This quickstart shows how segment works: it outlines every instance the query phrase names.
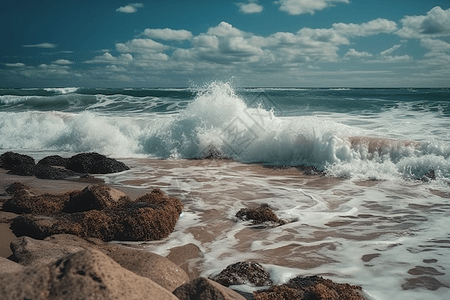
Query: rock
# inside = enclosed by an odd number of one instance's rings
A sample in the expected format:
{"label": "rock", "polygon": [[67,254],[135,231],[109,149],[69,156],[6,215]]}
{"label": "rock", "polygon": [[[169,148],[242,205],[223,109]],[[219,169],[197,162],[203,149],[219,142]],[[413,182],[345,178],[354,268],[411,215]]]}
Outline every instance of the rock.
{"label": "rock", "polygon": [[58,155],[51,155],[53,156],[48,156],[42,159],[37,163],[39,164],[53,166],[58,166],[65,167],[69,160],[68,158],[64,158]]}
{"label": "rock", "polygon": [[14,256],[18,263],[24,266],[28,266],[34,264],[47,264],[55,261],[70,254],[85,250],[85,248],[79,246],[71,245],[56,244],[48,241],[37,240],[26,236],[22,236],[11,242],[10,247],[13,252]]}
{"label": "rock", "polygon": [[14,194],[23,192],[24,190],[26,195],[34,195],[31,191],[31,187],[28,186],[20,182],[15,182],[9,186],[5,189],[6,193],[10,195],[14,195]]}
{"label": "rock", "polygon": [[79,236],[84,236],[84,231],[81,225],[71,220],[66,219],[62,217],[35,216],[31,215],[25,215],[23,216],[19,216],[14,219],[13,220],[10,227],[15,235],[19,237],[22,236],[27,236],[38,239],[43,239],[49,236],[62,233],[71,234]]}
{"label": "rock", "polygon": [[9,151],[1,155],[0,156],[0,165],[5,169],[11,169],[12,167],[24,164],[32,165],[36,164],[33,158],[27,155],[24,155],[12,152]]}
{"label": "rock", "polygon": [[320,300],[364,300],[361,287],[348,284],[342,284],[336,283],[328,279],[325,279],[319,276],[309,276],[305,277],[299,276],[292,279],[286,284],[278,286],[273,286],[266,290],[254,291],[254,300],[288,299],[309,300],[315,299]]}
{"label": "rock", "polygon": [[184,271],[169,260],[161,256],[144,250],[130,249],[119,247],[116,251],[110,252],[108,256],[125,268],[136,274],[150,279],[171,292],[172,292],[178,287],[185,283],[189,282],[189,277]]}
{"label": "rock", "polygon": [[35,195],[31,190],[31,188],[21,183],[14,183],[6,189],[7,193],[12,194],[12,198],[6,201],[3,207],[4,210],[16,213],[28,213],[50,215],[57,214],[61,212],[66,202],[68,202],[71,196],[79,192],[70,192],[62,194],[50,194],[46,193],[41,195]]}
{"label": "rock", "polygon": [[179,199],[167,197],[161,190],[157,189],[136,199],[136,202],[131,202],[119,192],[115,191],[111,192],[102,188],[101,194],[106,198],[110,197],[109,202],[100,202],[104,206],[111,205],[101,210],[93,209],[88,211],[72,213],[61,213],[62,209],[66,200],[78,192],[74,192],[60,196],[55,196],[57,200],[53,199],[51,195],[47,194],[29,197],[29,199],[36,199],[38,206],[24,200],[20,197],[12,199],[6,207],[20,207],[23,212],[34,212],[41,213],[45,216],[26,215],[20,216],[12,221],[11,228],[16,236],[27,235],[34,238],[41,239],[54,234],[73,234],[84,238],[93,237],[106,241],[117,240],[158,240],[166,237],[173,231],[183,207]]}
{"label": "rock", "polygon": [[435,180],[436,178],[435,171],[431,169],[428,173],[424,174],[420,180],[424,182],[428,182],[432,180]]}
{"label": "rock", "polygon": [[23,266],[15,262],[10,260],[3,257],[0,257],[0,274],[7,273],[12,273],[17,272],[23,269]]}
{"label": "rock", "polygon": [[7,300],[32,299],[36,300],[47,299],[53,300],[62,299],[72,300],[79,299],[137,299],[176,300],[174,295],[151,280],[137,275],[125,269],[101,252],[91,249],[81,251],[47,265],[36,265],[28,267],[19,272],[7,274],[0,274],[0,298]]}
{"label": "rock", "polygon": [[252,220],[254,224],[259,224],[269,222],[281,225],[286,224],[285,221],[278,218],[270,206],[266,204],[263,204],[258,207],[253,209],[249,208],[244,208],[240,210],[236,213],[236,218],[243,220]]}
{"label": "rock", "polygon": [[209,278],[225,286],[235,285],[250,284],[254,286],[269,286],[273,284],[270,278],[269,272],[263,267],[259,264],[255,262],[239,262],[228,266],[217,275]]}
{"label": "rock", "polygon": [[11,243],[11,248],[13,252],[15,260],[22,265],[27,266],[35,264],[48,264],[64,257],[70,254],[89,249],[99,250],[107,255],[126,269],[140,276],[148,278],[165,288],[171,292],[179,286],[189,281],[188,275],[171,261],[159,255],[144,250],[140,250],[106,243],[97,239],[91,239],[87,240],[71,235],[55,235],[42,240],[38,240],[28,237],[22,237],[18,238]]}
{"label": "rock", "polygon": [[126,202],[130,202],[131,200],[126,194],[121,191],[109,187],[103,184],[87,186],[81,193],[72,194],[69,200],[65,205],[64,210],[66,212],[81,212],[90,210],[94,209],[99,210],[110,208],[122,205]]}
{"label": "rock", "polygon": [[171,248],[169,254],[165,257],[174,263],[180,268],[184,270],[188,275],[191,280],[199,277],[200,273],[200,265],[199,260],[203,255],[202,251],[194,244],[190,243],[182,246]]}
{"label": "rock", "polygon": [[119,217],[119,221],[123,227],[116,237],[119,240],[159,240],[168,236],[173,231],[181,213],[183,208],[181,202],[178,198],[168,197],[159,189],[155,189],[150,193],[146,194],[136,199],[136,202],[126,203],[121,209],[116,212]]}
{"label": "rock", "polygon": [[183,300],[245,300],[245,298],[232,290],[206,278],[200,277],[193,280],[188,283],[181,286],[176,289],[173,293],[178,299]]}
{"label": "rock", "polygon": [[66,165],[66,168],[79,173],[84,173],[103,174],[121,172],[130,169],[125,164],[114,159],[108,158],[106,156],[93,152],[91,153],[82,153],[71,157]]}
{"label": "rock", "polygon": [[55,168],[51,166],[43,164],[32,165],[30,164],[21,164],[12,167],[10,173],[21,176],[34,176],[40,179],[45,179],[60,180],[69,178],[74,177],[78,177],[82,175],[73,171],[59,168]]}

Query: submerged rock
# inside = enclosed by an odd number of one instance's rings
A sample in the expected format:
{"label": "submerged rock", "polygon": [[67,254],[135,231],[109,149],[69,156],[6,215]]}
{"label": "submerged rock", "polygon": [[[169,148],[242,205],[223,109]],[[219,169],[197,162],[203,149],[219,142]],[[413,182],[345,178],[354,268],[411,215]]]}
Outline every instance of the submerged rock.
{"label": "submerged rock", "polygon": [[254,262],[239,262],[228,266],[217,275],[209,278],[225,286],[235,285],[250,284],[254,286],[268,286],[272,285],[272,281],[269,273],[265,268],[258,263]]}
{"label": "submerged rock", "polygon": [[78,252],[46,265],[37,265],[28,267],[19,272],[7,274],[0,274],[0,297],[5,300],[33,299],[37,300],[44,299],[115,299],[151,299],[162,300],[177,299],[174,295],[148,278],[141,277],[126,269],[98,250],[89,249]]}
{"label": "submerged rock", "polygon": [[255,300],[289,299],[302,300],[364,300],[361,287],[348,284],[342,284],[336,283],[331,280],[323,278],[319,276],[309,276],[305,277],[299,276],[292,279],[286,284],[277,286],[273,286],[266,290],[255,291],[253,294]]}
{"label": "submerged rock", "polygon": [[286,221],[279,219],[273,211],[271,207],[267,204],[263,204],[256,208],[244,208],[240,210],[236,214],[237,218],[245,221],[252,220],[254,224],[261,224],[267,222],[276,223],[274,224],[282,225],[286,224]]}

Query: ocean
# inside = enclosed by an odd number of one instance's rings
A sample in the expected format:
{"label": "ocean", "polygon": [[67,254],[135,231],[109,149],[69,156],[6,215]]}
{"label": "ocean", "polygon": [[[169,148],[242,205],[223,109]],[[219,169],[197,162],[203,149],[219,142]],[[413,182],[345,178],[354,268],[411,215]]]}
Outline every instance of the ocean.
{"label": "ocean", "polygon": [[[131,167],[129,171],[101,176],[107,183],[118,187],[148,189],[157,187],[182,200],[185,208],[174,232],[163,241],[145,242],[145,248],[166,256],[170,248],[193,243],[202,251],[202,258],[194,263],[204,277],[215,274],[231,263],[246,260],[261,262],[270,272],[278,285],[297,275],[321,275],[335,281],[361,285],[368,299],[450,299],[450,89],[264,88],[241,88],[226,82],[211,82],[187,88],[70,88],[0,89],[0,152],[13,151],[33,156],[36,160],[55,153],[67,157],[80,152],[96,152],[119,159]],[[263,227],[236,220],[235,213],[245,207],[254,207],[268,203],[280,218],[289,222],[281,227]],[[240,290],[251,291],[254,287],[238,286]]]}

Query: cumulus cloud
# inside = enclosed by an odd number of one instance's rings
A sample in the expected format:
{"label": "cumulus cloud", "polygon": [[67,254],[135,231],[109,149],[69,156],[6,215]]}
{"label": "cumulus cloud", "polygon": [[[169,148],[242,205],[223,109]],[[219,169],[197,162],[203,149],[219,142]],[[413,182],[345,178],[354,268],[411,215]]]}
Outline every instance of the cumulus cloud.
{"label": "cumulus cloud", "polygon": [[124,44],[125,43],[120,43],[116,44],[116,48],[119,52],[128,53],[146,53],[150,52],[152,53],[157,52],[161,52],[169,48],[169,47],[165,45],[152,40],[153,39],[134,39],[130,41],[129,41]]}
{"label": "cumulus cloud", "polygon": [[263,6],[259,4],[258,5],[258,1],[250,1],[246,3],[237,3],[240,12],[246,14],[250,14],[261,13],[263,10]]}
{"label": "cumulus cloud", "polygon": [[143,33],[146,36],[150,38],[166,40],[174,40],[178,41],[187,40],[191,39],[193,36],[191,32],[186,30],[175,30],[167,28],[163,29],[145,29]]}
{"label": "cumulus cloud", "polygon": [[137,12],[138,8],[142,8],[144,5],[141,3],[131,3],[125,6],[121,7],[115,10],[118,12],[125,13],[133,13]]}
{"label": "cumulus cloud", "polygon": [[356,50],[352,48],[353,49],[349,49],[347,53],[344,55],[344,59],[348,59],[355,58],[359,59],[362,58],[372,57],[373,55],[367,52],[362,52],[356,51]]}
{"label": "cumulus cloud", "polygon": [[397,24],[395,22],[384,19],[380,18],[373,20],[366,23],[358,24],[349,23],[351,24],[337,23],[333,24],[333,29],[340,34],[348,36],[362,36],[362,37],[374,35],[382,33],[390,33],[394,32],[397,28]]}
{"label": "cumulus cloud", "polygon": [[397,32],[401,37],[406,38],[425,38],[445,36],[450,36],[450,9],[444,10],[438,6],[432,9],[428,12],[426,16],[423,15],[419,16],[407,16],[401,20],[403,27]]}
{"label": "cumulus cloud", "polygon": [[116,57],[112,55],[108,52],[107,52],[103,54],[104,55],[94,57],[93,59],[85,62],[85,63],[98,64],[105,64],[103,63],[110,64],[129,64],[132,60],[133,62],[133,56],[130,54],[122,54],[118,57]]}
{"label": "cumulus cloud", "polygon": [[23,67],[25,67],[25,64],[21,63],[5,63],[4,65],[8,67],[18,68]]}
{"label": "cumulus cloud", "polygon": [[65,59],[59,59],[55,61],[54,60],[53,64],[64,65],[70,65],[74,63],[70,61]]}
{"label": "cumulus cloud", "polygon": [[54,48],[58,46],[56,44],[46,43],[41,43],[39,44],[27,45],[23,45],[23,47],[28,48]]}
{"label": "cumulus cloud", "polygon": [[350,3],[350,0],[279,0],[274,3],[280,4],[279,10],[287,13],[291,15],[309,14],[313,14],[317,11],[319,11],[331,6],[334,6],[335,3]]}

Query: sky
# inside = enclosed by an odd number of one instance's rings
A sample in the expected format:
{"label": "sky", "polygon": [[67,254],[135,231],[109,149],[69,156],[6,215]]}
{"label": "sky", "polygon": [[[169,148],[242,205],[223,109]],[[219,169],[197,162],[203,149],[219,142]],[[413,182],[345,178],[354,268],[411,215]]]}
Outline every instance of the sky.
{"label": "sky", "polygon": [[204,84],[215,80],[232,81],[235,86],[253,87],[450,87],[450,0],[281,0],[191,1],[161,0],[134,2],[108,0],[41,0],[37,1],[8,0],[0,2],[0,88],[37,87],[185,87]]}

